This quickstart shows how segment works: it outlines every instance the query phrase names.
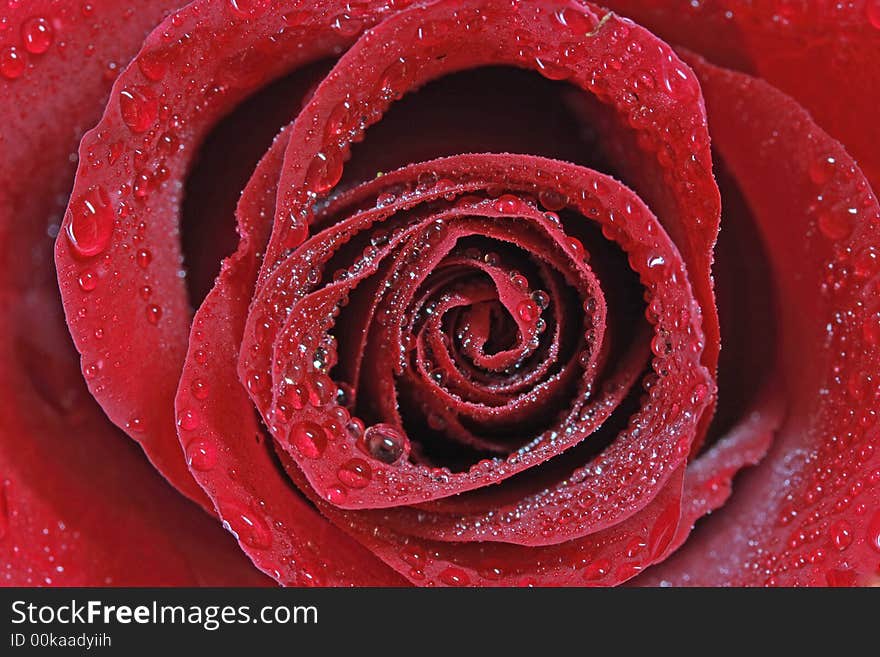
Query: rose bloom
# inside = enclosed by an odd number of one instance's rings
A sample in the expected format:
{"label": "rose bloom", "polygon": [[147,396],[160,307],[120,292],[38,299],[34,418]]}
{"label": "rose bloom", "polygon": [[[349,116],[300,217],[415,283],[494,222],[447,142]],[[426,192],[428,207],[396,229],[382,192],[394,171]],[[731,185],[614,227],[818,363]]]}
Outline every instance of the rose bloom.
{"label": "rose bloom", "polygon": [[0,393],[0,581],[8,585],[313,585],[340,586],[871,585],[880,579],[880,452],[876,417],[880,396],[880,214],[874,190],[880,182],[880,2],[633,1],[601,5],[573,0],[196,0],[37,0],[5,3],[0,11]]}

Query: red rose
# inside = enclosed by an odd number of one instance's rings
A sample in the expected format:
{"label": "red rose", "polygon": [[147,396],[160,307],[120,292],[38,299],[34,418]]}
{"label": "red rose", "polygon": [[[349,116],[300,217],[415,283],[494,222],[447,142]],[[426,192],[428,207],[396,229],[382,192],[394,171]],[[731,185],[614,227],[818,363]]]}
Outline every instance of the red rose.
{"label": "red rose", "polygon": [[[787,6],[774,12],[742,2],[611,2],[613,11],[569,0],[390,0],[341,3],[223,0],[139,2],[37,0],[4,8],[0,17],[0,203],[3,255],[0,551],[8,584],[259,584],[332,585],[860,585],[880,577],[880,463],[877,422],[880,328],[877,183],[880,172],[880,128],[872,118],[880,79],[880,4]],[[183,500],[161,480],[114,427],[130,435]],[[81,357],[81,376],[67,331]]]}

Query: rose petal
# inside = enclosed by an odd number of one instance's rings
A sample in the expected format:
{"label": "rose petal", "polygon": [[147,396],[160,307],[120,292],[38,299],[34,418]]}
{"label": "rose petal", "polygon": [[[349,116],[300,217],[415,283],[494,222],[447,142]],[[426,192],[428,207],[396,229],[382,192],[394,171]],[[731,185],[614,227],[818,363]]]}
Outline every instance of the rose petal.
{"label": "rose petal", "polygon": [[[139,442],[155,465],[174,485],[210,510],[211,506],[192,479],[180,454],[175,423],[186,421],[173,415],[174,396],[185,354],[191,314],[180,266],[181,256],[178,232],[181,191],[172,181],[184,177],[199,141],[228,110],[268,81],[351,42],[353,34],[341,34],[332,27],[335,6],[323,6],[292,26],[280,11],[258,17],[234,11],[228,3],[202,1],[192,3],[161,23],[147,38],[140,53],[116,80],[106,112],[97,127],[85,135],[80,146],[81,158],[68,212],[63,221],[55,253],[59,283],[71,332],[92,392],[112,421]],[[363,27],[379,17],[378,3],[364,14]],[[77,282],[84,276],[92,276],[88,291]],[[92,337],[99,328],[104,336],[100,343]],[[183,77],[171,72],[185,70]]]}
{"label": "rose petal", "polygon": [[876,189],[880,183],[880,125],[876,120],[876,97],[865,91],[880,86],[880,62],[876,56],[880,43],[880,11],[873,0],[853,3],[757,3],[740,0],[694,3],[685,6],[651,0],[605,3],[610,7],[632,17],[670,42],[695,50],[715,64],[729,67],[761,78],[792,96],[810,112],[818,124],[846,146]]}
{"label": "rose petal", "polygon": [[[875,415],[870,402],[878,390],[873,374],[878,368],[877,327],[876,272],[870,265],[880,213],[868,183],[842,146],[824,133],[795,101],[763,81],[715,68],[692,56],[691,61],[702,81],[716,148],[736,178],[751,208],[769,252],[779,297],[787,301],[780,318],[783,375],[790,411],[763,467],[746,472],[723,513],[713,516],[672,561],[651,575],[674,584],[709,585],[729,584],[833,585],[845,577],[854,583],[871,581],[880,562],[874,543],[875,507],[871,502],[880,481]],[[817,159],[835,159],[830,177],[818,180],[809,174]]]}
{"label": "rose petal", "polygon": [[260,262],[256,254],[265,247],[270,226],[257,218],[269,215],[274,205],[286,134],[282,132],[256,169],[241,198],[237,212],[239,230],[242,240],[236,253],[222,264],[221,274],[195,316],[187,358],[177,394],[176,408],[179,415],[198,419],[196,428],[180,427],[180,437],[191,472],[210,497],[226,526],[236,534],[240,546],[259,568],[284,585],[400,585],[401,579],[345,534],[333,527],[296,491],[275,465],[246,391],[239,382],[235,366],[250,297],[253,291]]}
{"label": "rose petal", "polygon": [[[121,18],[129,9],[114,1],[92,0],[90,14],[74,3],[19,2],[4,9],[4,25],[13,35],[28,34],[29,25],[40,24],[39,39],[18,47],[26,64],[14,80],[0,70],[0,102],[3,121],[0,156],[0,332],[4,337],[0,359],[0,386],[5,400],[0,405],[0,560],[4,565],[3,580],[6,585],[102,586],[107,585],[261,585],[269,581],[253,569],[209,518],[170,490],[135,449],[128,446],[88,396],[64,323],[51,258],[52,241],[74,171],[70,158],[83,128],[98,119],[118,62],[126,62],[145,33],[178,2],[142,2],[137,13]],[[86,289],[95,280],[90,272],[79,280]]]}

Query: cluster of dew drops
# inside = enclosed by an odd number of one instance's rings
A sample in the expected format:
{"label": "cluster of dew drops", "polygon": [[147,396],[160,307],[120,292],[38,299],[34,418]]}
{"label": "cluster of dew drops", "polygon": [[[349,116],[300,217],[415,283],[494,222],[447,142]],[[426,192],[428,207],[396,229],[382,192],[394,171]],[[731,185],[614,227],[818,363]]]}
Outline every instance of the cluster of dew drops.
{"label": "cluster of dew drops", "polygon": [[[828,399],[826,424],[817,427],[827,437],[813,454],[807,455],[802,494],[788,493],[780,508],[776,524],[787,531],[783,554],[758,549],[755,558],[745,565],[766,575],[765,586],[779,585],[786,573],[809,568],[818,569],[830,586],[848,586],[858,583],[866,574],[857,571],[855,564],[848,561],[846,552],[861,539],[880,556],[880,511],[867,493],[880,487],[880,467],[859,475],[872,460],[876,447],[872,442],[877,426],[876,400],[880,399],[880,382],[877,374],[862,366],[854,367],[848,362],[864,348],[867,362],[877,362],[877,352],[880,345],[880,311],[857,300],[853,306],[851,298],[845,302],[830,302],[832,308],[852,306],[835,313],[827,328],[828,349],[834,354],[829,385],[819,393]],[[856,169],[842,163],[832,154],[818,152],[807,165],[807,174],[818,193],[811,209],[816,230],[813,237],[829,243],[835,254],[825,267],[821,290],[824,296],[846,298],[854,290],[862,290],[851,296],[864,297],[863,292],[880,283],[880,247],[874,244],[850,246],[850,238],[860,225],[880,226],[880,216],[866,216],[876,201],[865,180],[855,182],[856,195],[837,190],[853,190]],[[859,536],[850,519],[834,517],[845,512],[865,519],[864,536]],[[880,576],[880,559],[878,555],[877,571],[868,577]]]}
{"label": "cluster of dew drops", "polygon": [[[10,45],[0,48],[0,79],[15,80],[21,77],[27,69],[29,60],[36,60],[47,53],[55,41],[56,28],[50,20],[41,16],[35,16],[23,21],[16,35],[7,18],[0,18],[0,41]],[[10,9],[14,3],[10,0]]]}

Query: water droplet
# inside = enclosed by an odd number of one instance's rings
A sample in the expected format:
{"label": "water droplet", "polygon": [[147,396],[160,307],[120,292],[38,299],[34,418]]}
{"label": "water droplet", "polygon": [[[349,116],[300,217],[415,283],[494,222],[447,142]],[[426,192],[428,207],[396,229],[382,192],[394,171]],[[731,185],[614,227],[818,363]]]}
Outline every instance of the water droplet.
{"label": "water droplet", "polygon": [[470,585],[470,578],[467,572],[459,568],[450,566],[444,569],[439,575],[440,580],[448,586],[459,587]]}
{"label": "water droplet", "polygon": [[538,308],[542,309],[546,309],[550,302],[550,297],[548,293],[542,290],[536,290],[530,294],[530,298],[537,304]]}
{"label": "water droplet", "polygon": [[438,182],[438,176],[436,172],[432,171],[423,171],[417,175],[417,185],[420,190],[427,190],[433,188]]}
{"label": "water droplet", "polygon": [[555,19],[562,25],[570,30],[579,36],[583,36],[593,31],[595,27],[595,22],[585,14],[577,7],[568,7],[557,10],[554,14]]}
{"label": "water droplet", "polygon": [[691,82],[687,73],[684,69],[672,63],[669,67],[661,71],[661,88],[664,88],[672,98],[680,100],[686,99],[692,96],[696,91],[695,83]]}
{"label": "water droplet", "polygon": [[94,256],[104,251],[108,244],[112,235],[114,220],[114,212],[107,194],[102,187],[92,187],[85,193],[72,201],[68,210],[68,214],[66,230],[68,238],[75,253],[84,257]]}
{"label": "water droplet", "polygon": [[150,251],[145,249],[142,249],[137,252],[136,257],[136,262],[138,266],[144,269],[148,267],[152,260],[152,255]]}
{"label": "water droplet", "polygon": [[313,422],[305,421],[296,425],[291,432],[291,439],[292,443],[302,455],[308,458],[317,458],[321,456],[326,447],[327,440],[325,431],[321,426]]}
{"label": "water droplet", "polygon": [[305,183],[309,190],[317,194],[324,194],[335,186],[341,178],[343,171],[343,164],[342,159],[339,154],[319,152],[314,158],[307,171],[305,179]]}
{"label": "water droplet", "polygon": [[520,302],[517,307],[517,314],[519,318],[525,322],[530,323],[535,322],[540,315],[540,309],[537,304],[531,299],[527,299]]}
{"label": "water droplet", "polygon": [[582,242],[578,239],[573,237],[569,237],[568,242],[577,257],[584,260],[585,253],[585,249]]}
{"label": "water droplet", "polygon": [[213,443],[203,438],[196,438],[187,445],[186,452],[187,464],[192,468],[199,471],[207,471],[212,469],[216,465],[217,451]]}
{"label": "water droplet", "polygon": [[197,378],[192,381],[190,388],[191,392],[196,399],[203,400],[208,397],[210,388],[208,382],[203,379]]}
{"label": "water droplet", "polygon": [[493,207],[497,212],[508,215],[517,213],[522,207],[522,201],[518,198],[510,194],[504,194],[496,200]]}
{"label": "water droplet", "polygon": [[831,541],[838,550],[845,550],[853,542],[853,536],[852,529],[848,522],[844,520],[840,520],[831,527],[830,532]]}
{"label": "water droplet", "polygon": [[47,20],[41,17],[36,17],[28,20],[23,23],[21,29],[21,34],[25,48],[29,53],[36,54],[41,54],[46,52],[52,44],[54,39],[54,34],[53,29]]}
{"label": "water droplet", "polygon": [[93,291],[97,287],[98,281],[98,277],[96,273],[91,270],[85,270],[78,276],[78,286],[85,292]]}
{"label": "water droplet", "polygon": [[288,402],[291,407],[296,410],[301,410],[308,402],[309,393],[305,386],[298,384],[289,384],[284,387],[283,394],[284,399]]}
{"label": "water droplet", "polygon": [[0,50],[0,76],[10,80],[18,79],[25,71],[26,65],[24,54],[20,52],[16,47],[13,46]]}
{"label": "water droplet", "polygon": [[364,443],[369,454],[374,458],[387,464],[392,464],[402,457],[406,448],[407,438],[393,426],[381,423],[367,427],[364,437]]}
{"label": "water droplet", "polygon": [[367,462],[359,458],[355,458],[349,460],[340,467],[337,473],[339,480],[344,484],[350,488],[359,489],[366,487],[369,483],[372,477],[372,472],[371,468]]}
{"label": "water droplet", "polygon": [[554,62],[536,57],[534,60],[536,69],[542,76],[550,80],[559,81],[567,79],[572,76],[572,71],[566,67]]}
{"label": "water droplet", "polygon": [[146,317],[148,322],[153,325],[157,325],[160,320],[162,316],[162,308],[155,304],[149,304],[146,308]]}
{"label": "water droplet", "polygon": [[512,271],[510,274],[510,279],[513,284],[517,288],[522,291],[528,289],[528,280],[524,275],[517,271]]}
{"label": "water droplet", "polygon": [[269,384],[265,377],[259,371],[251,371],[246,378],[245,385],[250,393],[256,395],[265,391],[268,389]]}
{"label": "water droplet", "polygon": [[150,89],[142,86],[136,86],[123,90],[120,94],[120,110],[123,121],[133,133],[144,133],[153,126],[158,116],[158,102]]}
{"label": "water droplet", "polygon": [[658,357],[663,357],[669,352],[669,345],[666,338],[661,335],[655,335],[651,340],[650,345],[652,353]]}
{"label": "water droplet", "polygon": [[324,406],[335,399],[337,392],[336,384],[327,375],[316,373],[312,378],[307,380],[308,386],[309,401],[312,406],[319,407]]}
{"label": "water droplet", "polygon": [[256,549],[268,549],[272,543],[272,534],[265,520],[256,512],[237,502],[220,503],[220,514],[229,530],[233,532],[242,543]]}
{"label": "water droplet", "polygon": [[326,490],[326,500],[333,504],[341,504],[347,499],[347,490],[341,486],[332,486]]}
{"label": "water droplet", "polygon": [[337,139],[343,135],[346,131],[350,116],[351,110],[351,106],[349,102],[342,102],[335,107],[329,114],[325,128],[325,135],[328,140]]}
{"label": "water droplet", "polygon": [[285,249],[294,249],[302,244],[308,237],[309,230],[307,221],[302,220],[298,220],[292,217],[283,236],[283,245]]}
{"label": "water droplet", "polygon": [[863,278],[869,278],[880,271],[880,257],[874,246],[868,246],[861,250],[855,257],[853,261],[853,270],[856,276]]}
{"label": "water droplet", "polygon": [[185,409],[179,413],[177,419],[177,423],[180,428],[185,431],[191,431],[197,429],[200,425],[200,418],[196,411],[189,409]]}

